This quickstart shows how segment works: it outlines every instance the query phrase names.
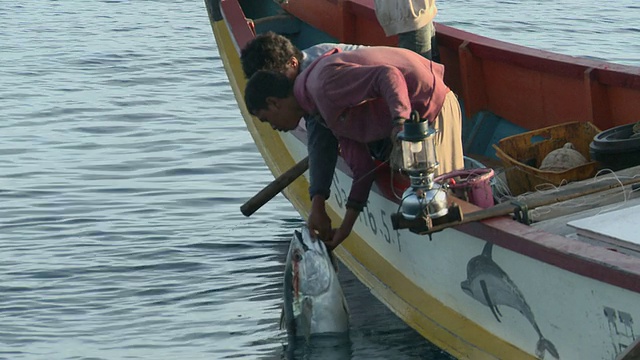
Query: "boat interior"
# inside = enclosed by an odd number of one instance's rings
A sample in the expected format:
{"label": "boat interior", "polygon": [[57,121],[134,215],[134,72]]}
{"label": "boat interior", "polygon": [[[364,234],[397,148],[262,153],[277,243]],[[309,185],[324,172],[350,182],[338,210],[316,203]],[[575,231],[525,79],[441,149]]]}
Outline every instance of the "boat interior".
{"label": "boat interior", "polygon": [[[461,84],[463,75],[456,68],[464,69],[465,50],[460,46],[452,46],[458,53],[451,53],[452,30],[438,24],[438,41],[443,44],[441,51],[443,63],[455,69],[445,81],[460,97],[463,113],[463,141],[468,179],[457,178],[459,184],[468,182],[469,186],[454,192],[457,197],[467,202],[472,202],[473,191],[486,191],[487,182],[495,205],[510,204],[519,209],[516,219],[544,231],[600,245],[609,249],[638,256],[640,249],[640,241],[636,240],[632,231],[632,217],[640,211],[640,147],[630,152],[628,145],[622,144],[620,153],[613,155],[609,152],[595,162],[594,137],[606,129],[615,128],[619,130],[615,136],[604,139],[607,145],[625,140],[640,142],[640,121],[640,112],[636,108],[624,109],[625,114],[638,114],[637,119],[615,115],[599,117],[593,115],[585,116],[585,120],[571,113],[566,116],[567,122],[554,119],[544,113],[533,114],[526,121],[509,115],[529,111],[516,103],[514,109],[505,109],[490,105],[496,92],[482,91],[483,95],[471,93],[480,85]],[[258,2],[246,0],[239,4],[251,2],[251,6],[244,8],[248,26],[257,34],[272,31],[286,36],[301,49],[323,42],[347,42],[343,39],[324,32],[285,12],[279,3],[271,0]],[[637,96],[640,91],[640,75],[637,70],[630,90],[611,89],[597,90],[612,96],[614,91],[621,93],[618,100],[610,100],[607,107],[612,108]],[[471,178],[478,176],[474,169],[493,168],[493,177],[485,181],[485,189],[478,190]],[[363,45],[393,45],[395,39],[377,35],[375,43],[366,36],[357,38]],[[555,150],[560,159],[558,166],[541,169],[543,160]],[[545,204],[526,207],[531,201],[542,197],[554,199]],[[568,165],[567,158],[576,152],[584,158]],[[598,69],[598,87],[607,79],[603,69]],[[482,54],[481,46],[485,42],[481,39],[475,53]],[[364,18],[371,20],[371,13],[363,10]],[[609,165],[605,161],[615,159],[623,161]],[[400,180],[395,186],[400,189],[407,185]],[[547,53],[531,55],[548,58]],[[618,82],[612,72],[610,82]],[[506,77],[501,79],[509,91]],[[585,75],[580,73],[577,76],[581,82]],[[501,43],[503,49],[513,45]],[[560,73],[568,69],[560,65]],[[547,120],[534,121],[535,116]],[[620,226],[626,220],[630,226]],[[582,67],[592,65],[585,61]],[[472,209],[483,210],[481,205]],[[488,88],[496,84],[483,84]],[[565,147],[568,142],[573,146]]]}

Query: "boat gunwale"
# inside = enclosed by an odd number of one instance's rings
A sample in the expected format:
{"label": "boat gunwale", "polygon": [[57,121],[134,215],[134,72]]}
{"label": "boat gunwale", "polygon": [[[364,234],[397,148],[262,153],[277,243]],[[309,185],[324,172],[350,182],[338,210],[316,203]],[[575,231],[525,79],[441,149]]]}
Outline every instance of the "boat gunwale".
{"label": "boat gunwale", "polygon": [[601,60],[594,60],[556,53],[545,50],[532,48],[482,36],[451,27],[440,23],[436,23],[439,44],[446,45],[450,47],[465,47],[484,60],[493,60],[503,62],[529,69],[537,70],[545,73],[577,78],[582,78],[586,73],[596,71],[598,75],[599,84],[617,86],[632,89],[640,89],[640,67],[614,63]]}
{"label": "boat gunwale", "polygon": [[[456,230],[489,242],[504,248],[544,262],[562,269],[636,292],[640,292],[640,264],[637,257],[617,252],[611,249],[555,234],[523,224],[507,216],[494,218],[452,226]],[[306,133],[300,130],[295,130],[292,135],[306,145]],[[339,161],[337,165],[340,170],[346,174],[352,174],[345,161]],[[399,201],[390,197],[378,187],[371,190],[389,200],[399,203]]]}
{"label": "boat gunwale", "polygon": [[[602,60],[595,60],[571,56],[515,44],[475,34],[434,21],[439,43],[451,44],[458,47],[467,41],[473,51],[477,51],[484,58],[494,60],[505,60],[514,61],[518,64],[528,68],[565,75],[568,73],[580,77],[587,69],[596,69],[607,75],[602,84],[615,85],[640,89],[640,67],[609,62]],[[368,19],[375,20],[375,13],[370,1],[364,0],[343,0],[344,6],[349,6],[349,10]],[[621,76],[627,78],[633,74],[633,81],[623,80]],[[509,55],[514,53],[518,54],[517,58]]]}
{"label": "boat gunwale", "polygon": [[[603,285],[611,285],[638,293],[640,274],[637,258],[573,239],[566,238],[518,223],[505,216],[479,222],[456,226],[455,230],[466,233],[499,246],[513,252],[598,281]],[[390,279],[386,278],[377,285],[383,289],[371,289],[389,308],[425,337],[427,333],[434,337],[431,326],[439,318],[421,308],[415,308],[415,297],[422,294],[411,294],[406,298],[407,292],[398,292],[384,283]],[[463,357],[473,353],[473,358],[496,358],[509,354],[524,351],[499,338],[490,338],[493,345],[487,345],[486,338],[479,342],[470,339],[478,340],[478,336],[475,332],[468,338],[452,332],[450,337],[438,337],[434,343],[452,354],[458,354]],[[273,143],[273,135],[268,127],[260,127],[251,131],[253,136],[259,136],[266,141],[257,143],[261,152],[270,156],[301,156],[300,152],[286,146],[287,154],[276,154],[273,149],[279,149],[278,145]],[[287,197],[302,216],[308,215],[305,199],[295,197],[305,197],[304,186],[297,186]],[[337,249],[342,261],[349,257],[351,266],[364,266],[352,251],[361,249],[348,245]],[[276,176],[282,171],[282,162],[272,164],[267,161],[272,172]],[[249,127],[255,125],[255,121],[244,110],[242,114]],[[381,274],[367,272],[361,280],[365,283]],[[237,79],[239,72],[234,72],[230,82],[243,84],[244,79]],[[358,234],[354,234],[360,246],[369,244]],[[507,356],[511,358],[530,358],[536,358],[531,354],[525,353],[520,356]],[[238,25],[249,27],[245,18],[237,21]],[[454,323],[453,328],[447,327],[437,335],[457,329]],[[234,38],[236,49],[242,42],[242,38]],[[397,306],[400,301],[400,306],[414,306],[410,308],[395,309],[391,305]],[[303,131],[296,135],[297,140],[304,140]],[[330,217],[335,218],[334,209],[329,208]],[[579,268],[576,272],[568,268],[567,264]],[[227,49],[231,50],[230,41],[225,44]],[[409,309],[409,313],[396,312]],[[447,241],[447,239],[433,239],[437,241]],[[417,314],[423,318],[411,318]],[[344,163],[341,159],[342,165],[341,170],[344,170]],[[241,100],[236,92],[236,100]],[[372,271],[363,267],[362,271]],[[610,277],[617,281],[607,281]],[[308,184],[305,179],[298,180]],[[501,346],[499,352],[495,346]],[[436,322],[436,326],[443,326]],[[294,149],[299,145],[293,145]]]}
{"label": "boat gunwale", "polygon": [[[635,257],[581,241],[568,238],[524,225],[507,217],[500,217],[456,226],[455,229],[526,256],[580,275],[635,292],[640,292],[640,265]],[[632,75],[634,80],[630,82],[622,82],[640,88],[640,68],[599,61],[578,58],[525,47],[487,38],[443,25],[438,25],[444,38],[462,44],[471,44],[481,51],[488,51],[489,47],[499,50],[498,58],[510,58],[520,53],[505,57],[510,50],[521,52],[526,59],[521,64],[542,60],[541,70],[548,71],[548,65],[561,63],[568,69],[579,69],[592,68],[620,76]],[[238,50],[255,36],[249,29],[238,0],[222,0],[220,4],[224,21],[229,24]],[[455,36],[469,36],[473,42],[455,38]],[[306,141],[303,137],[297,136],[302,142]],[[569,59],[577,64],[568,64]],[[351,0],[345,2],[358,3]]]}

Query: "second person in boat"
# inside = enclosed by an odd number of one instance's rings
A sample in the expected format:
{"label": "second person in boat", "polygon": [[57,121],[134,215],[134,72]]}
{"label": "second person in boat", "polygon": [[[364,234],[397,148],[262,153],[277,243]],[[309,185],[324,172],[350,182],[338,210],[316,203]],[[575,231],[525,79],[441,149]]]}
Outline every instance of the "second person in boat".
{"label": "second person in boat", "polygon": [[[288,131],[296,128],[302,117],[319,115],[318,119],[336,138],[338,144],[332,144],[346,161],[353,174],[353,181],[346,205],[347,210],[340,226],[323,238],[329,248],[335,248],[349,235],[360,212],[366,204],[375,176],[375,164],[369,145],[394,137],[402,128],[403,120],[408,118],[412,110],[417,110],[420,116],[429,120],[438,132],[436,147],[440,164],[438,170],[439,174],[463,168],[463,154],[461,136],[462,116],[457,98],[443,82],[444,67],[409,50],[389,47],[366,47],[344,52],[337,47],[322,55],[301,72],[292,77],[276,71],[258,70],[248,81],[245,92],[245,103],[249,112],[277,130]],[[327,223],[314,225],[311,220],[314,212],[325,212],[326,195],[318,194],[312,196],[312,206],[309,223],[310,229],[327,227]],[[314,151],[314,147],[327,145],[308,142],[309,152]],[[335,150],[327,152],[327,156],[336,158],[339,153]],[[327,222],[320,217],[313,217],[316,221]],[[330,173],[332,178],[334,169],[327,169]]]}

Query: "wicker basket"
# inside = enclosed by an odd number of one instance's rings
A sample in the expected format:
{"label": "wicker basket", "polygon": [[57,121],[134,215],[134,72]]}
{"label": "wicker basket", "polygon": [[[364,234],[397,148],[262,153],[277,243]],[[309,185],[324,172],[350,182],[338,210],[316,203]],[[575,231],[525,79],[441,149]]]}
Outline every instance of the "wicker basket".
{"label": "wicker basket", "polygon": [[535,191],[538,185],[547,184],[558,186],[568,182],[586,179],[595,175],[597,171],[597,162],[593,161],[564,171],[543,171],[538,168],[545,156],[554,150],[562,147],[565,143],[572,142],[576,150],[582,154],[586,159],[590,159],[589,146],[594,137],[601,131],[589,122],[570,122],[515,135],[501,139],[497,145],[493,145],[496,151],[496,155],[501,159],[505,167],[506,178],[512,195],[519,195],[526,192]]}

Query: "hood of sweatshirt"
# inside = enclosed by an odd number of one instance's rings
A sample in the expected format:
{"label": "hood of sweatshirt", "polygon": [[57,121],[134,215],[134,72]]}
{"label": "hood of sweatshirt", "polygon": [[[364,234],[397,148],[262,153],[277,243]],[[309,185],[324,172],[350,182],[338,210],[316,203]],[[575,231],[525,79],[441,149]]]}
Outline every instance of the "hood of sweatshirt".
{"label": "hood of sweatshirt", "polygon": [[320,56],[315,60],[303,71],[297,76],[294,85],[294,90],[293,88],[294,95],[300,106],[309,114],[317,114],[318,110],[314,100],[307,88],[307,82],[310,72],[314,69],[318,62],[330,55],[342,52],[339,48],[334,48]]}

